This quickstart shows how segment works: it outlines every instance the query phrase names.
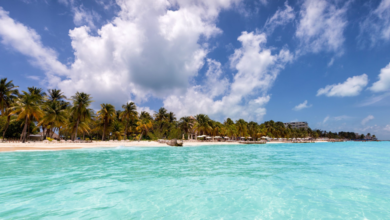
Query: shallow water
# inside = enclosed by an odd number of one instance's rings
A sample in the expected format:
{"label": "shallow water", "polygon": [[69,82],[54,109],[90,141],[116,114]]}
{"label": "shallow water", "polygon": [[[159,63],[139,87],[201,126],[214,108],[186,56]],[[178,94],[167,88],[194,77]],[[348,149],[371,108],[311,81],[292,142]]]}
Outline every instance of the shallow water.
{"label": "shallow water", "polygon": [[176,148],[128,148],[25,152],[0,153],[0,219],[159,219],[390,219],[390,142],[360,143],[347,142],[342,143],[288,144],[208,146]]}

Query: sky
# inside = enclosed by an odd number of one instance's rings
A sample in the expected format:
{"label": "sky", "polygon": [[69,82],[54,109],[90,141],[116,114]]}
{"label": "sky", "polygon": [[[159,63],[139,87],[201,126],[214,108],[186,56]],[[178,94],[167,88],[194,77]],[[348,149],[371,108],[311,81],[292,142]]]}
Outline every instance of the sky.
{"label": "sky", "polygon": [[390,140],[390,0],[367,1],[317,0],[280,1],[274,0],[82,0],[0,0],[0,78],[6,77],[24,90],[30,86],[61,89],[69,98],[77,92],[85,92],[93,95],[93,109],[98,109],[101,103],[112,103],[119,109],[125,102],[134,101],[142,111],[153,112],[163,107],[180,117],[202,113],[222,122],[228,117],[234,120],[242,118],[248,121],[264,122],[270,120],[286,122],[306,121],[312,129],[376,134],[377,138]]}

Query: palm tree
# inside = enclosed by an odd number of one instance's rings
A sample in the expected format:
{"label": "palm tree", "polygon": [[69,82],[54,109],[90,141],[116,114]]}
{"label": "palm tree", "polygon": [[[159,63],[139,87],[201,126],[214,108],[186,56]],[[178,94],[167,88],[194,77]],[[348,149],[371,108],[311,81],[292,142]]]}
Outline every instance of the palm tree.
{"label": "palm tree", "polygon": [[109,122],[115,119],[116,117],[116,113],[115,108],[113,105],[109,104],[101,104],[101,111],[100,109],[97,113],[102,121],[104,125],[103,130],[102,141],[104,141],[105,136],[105,132],[107,125],[108,127]]}
{"label": "palm tree", "polygon": [[60,101],[67,98],[63,93],[61,90],[57,89],[49,89],[48,92],[48,100],[52,102],[55,101]]}
{"label": "palm tree", "polygon": [[154,117],[155,117],[155,121],[164,121],[168,119],[169,118],[169,114],[168,114],[166,109],[163,107],[161,107],[158,112],[155,112]]}
{"label": "palm tree", "polygon": [[199,114],[195,116],[195,117],[197,121],[196,129],[200,132],[199,133],[203,134],[207,133],[212,129],[209,123],[210,119],[207,115],[203,114]]}
{"label": "palm tree", "polygon": [[43,99],[46,95],[46,94],[43,90],[42,88],[32,87],[28,87],[28,91],[32,94],[35,94],[38,98],[39,96],[39,100],[37,101],[42,102],[43,100]]}
{"label": "palm tree", "polygon": [[140,120],[137,123],[137,130],[141,132],[139,139],[140,141],[142,138],[143,134],[146,134],[153,126],[152,121],[147,118],[144,118]]}
{"label": "palm tree", "polygon": [[132,119],[136,118],[137,114],[138,114],[136,110],[136,106],[134,102],[129,102],[124,105],[122,105],[122,107],[124,110],[120,115],[120,119],[123,121],[125,121],[125,131],[124,135],[126,140],[128,136],[128,128],[129,120]]}
{"label": "palm tree", "polygon": [[16,119],[17,120],[24,120],[24,127],[21,136],[21,141],[24,143],[26,140],[27,132],[27,128],[29,124],[29,120],[30,118],[34,118],[38,121],[40,119],[43,113],[40,107],[40,102],[41,98],[38,94],[34,93],[28,93],[24,91],[23,90],[23,94],[15,101],[14,105],[10,108],[11,110],[10,114],[13,115],[13,114],[17,114],[18,115]]}
{"label": "palm tree", "polygon": [[124,131],[123,124],[116,120],[115,120],[111,127],[111,130],[113,134],[116,138],[116,139],[120,140]]}
{"label": "palm tree", "polygon": [[5,138],[5,134],[8,128],[10,120],[10,115],[8,110],[11,106],[11,105],[17,97],[18,95],[18,89],[17,91],[18,86],[16,86],[12,83],[13,81],[12,80],[7,82],[7,78],[2,78],[0,81],[0,110],[1,116],[6,115],[7,115],[7,119],[5,127],[3,133],[3,139]]}
{"label": "palm tree", "polygon": [[73,102],[73,106],[71,110],[73,118],[75,119],[74,132],[72,136],[72,140],[76,140],[79,124],[79,123],[87,119],[91,118],[91,109],[88,108],[93,101],[92,102],[92,97],[88,94],[81,92],[82,93],[77,92],[72,98]]}
{"label": "palm tree", "polygon": [[237,131],[239,136],[246,136],[247,134],[247,122],[245,120],[241,119],[240,119],[236,121],[236,125]]}
{"label": "palm tree", "polygon": [[38,126],[42,126],[44,125],[48,129],[49,136],[52,136],[57,127],[59,131],[59,128],[67,123],[67,119],[68,115],[67,114],[67,110],[62,107],[61,103],[57,101],[52,101],[54,102],[46,102],[42,107],[44,114],[44,115],[38,124]]}
{"label": "palm tree", "polygon": [[147,112],[146,111],[142,111],[140,115],[140,119],[143,120],[144,119],[153,120],[152,116]]}
{"label": "palm tree", "polygon": [[188,116],[180,118],[179,125],[180,128],[184,133],[188,134],[189,132],[193,127],[195,123],[195,121],[192,117]]}
{"label": "palm tree", "polygon": [[169,112],[167,115],[167,119],[169,123],[171,123],[175,121],[176,121],[176,117],[174,113],[173,112]]}

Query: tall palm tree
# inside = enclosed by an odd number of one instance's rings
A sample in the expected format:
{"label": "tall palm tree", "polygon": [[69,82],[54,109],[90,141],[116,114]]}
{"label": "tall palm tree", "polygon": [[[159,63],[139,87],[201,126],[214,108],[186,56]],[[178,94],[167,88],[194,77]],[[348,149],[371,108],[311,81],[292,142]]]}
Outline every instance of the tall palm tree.
{"label": "tall palm tree", "polygon": [[144,118],[140,120],[137,123],[137,130],[141,132],[139,139],[140,140],[141,140],[143,135],[150,131],[152,129],[153,125],[151,120],[147,118]]}
{"label": "tall palm tree", "polygon": [[112,131],[114,137],[115,135],[116,139],[120,140],[123,134],[124,129],[123,124],[116,120],[115,120],[111,127],[111,131]]}
{"label": "tall palm tree", "polygon": [[28,87],[28,91],[32,94],[34,94],[38,97],[38,101],[41,102],[42,102],[44,97],[47,95],[43,90],[42,88],[32,87]]}
{"label": "tall palm tree", "polygon": [[101,104],[101,111],[100,109],[97,113],[99,117],[102,121],[104,125],[103,130],[102,140],[104,141],[105,136],[105,132],[107,125],[108,127],[109,122],[115,119],[116,117],[116,113],[115,108],[113,105],[109,104]]}
{"label": "tall palm tree", "polygon": [[120,115],[120,119],[123,121],[125,121],[125,131],[124,135],[126,140],[128,136],[128,128],[129,120],[132,119],[136,118],[138,113],[137,114],[136,107],[136,106],[134,102],[129,102],[124,105],[122,105],[122,107],[124,110]]}
{"label": "tall palm tree", "polygon": [[143,120],[144,119],[153,120],[152,116],[147,112],[146,111],[142,111],[140,115],[140,119]]}
{"label": "tall palm tree", "polygon": [[91,118],[91,109],[88,108],[93,101],[92,102],[92,97],[88,94],[81,92],[82,93],[77,92],[73,97],[72,95],[73,106],[71,109],[72,116],[74,117],[76,124],[75,122],[74,132],[72,136],[72,140],[76,140],[79,124],[79,123],[87,119]]}
{"label": "tall palm tree", "polygon": [[173,112],[169,112],[167,115],[167,119],[169,123],[171,123],[175,121],[176,121],[176,117],[174,113]]}
{"label": "tall palm tree", "polygon": [[169,114],[165,108],[163,107],[162,107],[157,111],[159,112],[155,112],[154,117],[155,117],[155,121],[164,121],[168,119],[169,118]]}
{"label": "tall palm tree", "polygon": [[52,101],[54,102],[48,102],[44,103],[42,107],[44,114],[39,123],[38,122],[38,126],[42,126],[45,125],[45,128],[48,129],[49,136],[52,136],[55,130],[66,124],[68,115],[67,114],[67,110],[62,107],[61,103],[57,101]]}
{"label": "tall palm tree", "polygon": [[200,132],[199,133],[203,134],[207,133],[212,129],[209,123],[210,121],[210,119],[207,115],[203,114],[199,114],[195,116],[195,117],[197,121],[196,129]]}
{"label": "tall palm tree", "polygon": [[6,115],[7,119],[5,127],[3,131],[3,139],[5,138],[5,134],[8,128],[10,120],[10,115],[8,110],[11,106],[11,105],[17,97],[18,95],[18,89],[17,91],[18,86],[16,86],[12,83],[13,81],[12,80],[7,82],[7,78],[4,78],[0,79],[0,110],[1,116]]}
{"label": "tall palm tree", "polygon": [[180,118],[179,125],[180,128],[184,133],[188,134],[189,132],[193,127],[195,123],[195,121],[192,117],[188,116]]}
{"label": "tall palm tree", "polygon": [[24,91],[23,92],[15,102],[13,106],[9,109],[11,109],[10,115],[18,114],[16,120],[23,120],[24,122],[24,127],[21,136],[21,140],[24,144],[27,138],[27,128],[29,124],[29,119],[34,117],[37,121],[38,120],[42,117],[43,113],[40,107],[40,98],[41,98],[38,94],[34,93],[28,93]]}
{"label": "tall palm tree", "polygon": [[63,93],[61,90],[57,89],[49,89],[48,92],[47,97],[48,95],[48,100],[53,102],[54,101],[59,101],[67,98]]}
{"label": "tall palm tree", "polygon": [[239,136],[246,136],[247,134],[247,122],[245,120],[241,119],[240,119],[236,121],[236,126],[238,133]]}

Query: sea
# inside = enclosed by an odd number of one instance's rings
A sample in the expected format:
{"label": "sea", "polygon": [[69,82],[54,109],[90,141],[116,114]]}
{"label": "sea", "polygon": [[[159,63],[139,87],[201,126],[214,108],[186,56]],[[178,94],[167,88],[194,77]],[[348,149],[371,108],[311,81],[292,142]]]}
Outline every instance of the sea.
{"label": "sea", "polygon": [[252,145],[221,145],[190,147],[143,148],[127,147],[50,151],[8,152],[0,153],[0,219],[244,219],[390,219],[390,142],[344,142],[340,143],[272,144]]}

